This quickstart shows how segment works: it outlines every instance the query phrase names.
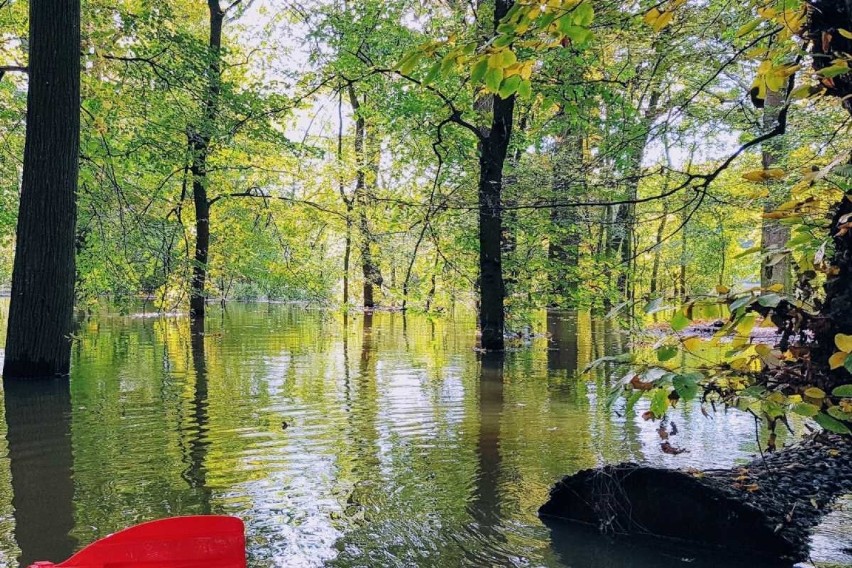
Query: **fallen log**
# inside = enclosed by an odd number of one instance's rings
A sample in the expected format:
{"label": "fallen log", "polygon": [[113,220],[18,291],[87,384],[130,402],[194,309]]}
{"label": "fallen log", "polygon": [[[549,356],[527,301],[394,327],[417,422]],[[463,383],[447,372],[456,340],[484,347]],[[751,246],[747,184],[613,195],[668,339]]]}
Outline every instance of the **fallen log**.
{"label": "fallen log", "polygon": [[723,470],[671,470],[626,463],[585,470],[565,477],[552,488],[549,499],[538,511],[544,521],[564,520],[595,526],[603,533],[671,539],[702,547],[728,548],[740,553],[787,561],[799,561],[807,558],[810,533],[840,494],[852,493],[852,438],[822,433],[776,453],[757,458],[746,465]]}

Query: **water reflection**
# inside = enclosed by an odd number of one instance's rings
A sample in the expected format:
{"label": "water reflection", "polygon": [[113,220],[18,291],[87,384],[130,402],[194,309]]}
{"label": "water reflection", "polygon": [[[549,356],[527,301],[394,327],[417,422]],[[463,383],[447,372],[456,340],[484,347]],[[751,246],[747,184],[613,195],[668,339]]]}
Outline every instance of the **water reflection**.
{"label": "water reflection", "polygon": [[75,524],[74,509],[73,458],[71,440],[71,396],[68,382],[64,380],[47,379],[43,380],[4,381],[4,400],[8,447],[7,454],[11,469],[12,503],[14,510],[14,539],[20,551],[19,562],[25,566],[37,560],[63,561],[74,552],[77,542],[69,535]]}
{"label": "water reflection", "polygon": [[192,366],[194,371],[194,388],[191,409],[191,420],[187,426],[181,420],[180,431],[183,438],[188,438],[188,447],[187,466],[184,476],[189,486],[198,492],[200,500],[200,514],[208,514],[212,512],[210,501],[210,490],[207,483],[207,474],[205,462],[210,442],[207,438],[208,424],[208,390],[207,361],[205,349],[204,320],[191,320],[190,325],[191,341],[190,339]]}
{"label": "water reflection", "polygon": [[750,423],[734,413],[709,421],[685,408],[677,417],[684,441],[694,451],[677,457],[660,454],[653,424],[606,409],[607,377],[579,378],[575,373],[595,358],[626,346],[620,330],[586,312],[541,314],[534,327],[543,334],[528,348],[497,356],[474,352],[475,319],[436,319],[400,314],[336,314],[277,306],[232,306],[223,311],[212,308],[204,330],[181,317],[100,316],[83,321],[75,351],[70,387],[33,397],[10,384],[5,395],[8,448],[0,451],[0,565],[10,565],[21,548],[25,558],[63,559],[75,548],[131,524],[172,515],[213,512],[239,515],[246,520],[251,566],[442,566],[649,567],[681,565],[679,560],[648,549],[619,546],[573,530],[552,534],[535,515],[553,481],[561,475],[605,462],[628,460],[678,466],[729,465],[754,449]]}

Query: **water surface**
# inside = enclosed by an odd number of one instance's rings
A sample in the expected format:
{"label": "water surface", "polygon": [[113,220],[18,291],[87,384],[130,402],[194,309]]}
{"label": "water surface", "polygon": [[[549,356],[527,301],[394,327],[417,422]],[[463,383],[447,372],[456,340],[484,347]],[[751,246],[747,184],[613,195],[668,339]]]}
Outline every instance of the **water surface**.
{"label": "water surface", "polygon": [[[475,321],[466,315],[440,319],[398,314],[340,314],[275,305],[233,305],[210,313],[203,333],[193,333],[186,317],[107,313],[83,320],[75,343],[71,383],[6,386],[0,457],[0,565],[13,566],[36,559],[61,560],[85,544],[131,524],[172,515],[212,513],[238,515],[246,522],[251,567],[372,566],[528,566],[593,568],[708,567],[721,565],[718,555],[662,552],[659,547],[613,542],[583,530],[545,527],[535,515],[553,482],[563,475],[605,463],[629,460],[667,466],[727,467],[755,452],[754,423],[744,415],[728,412],[707,420],[693,407],[675,413],[680,432],[675,443],[690,451],[677,457],[661,453],[655,425],[606,409],[607,377],[578,378],[575,371],[597,357],[627,350],[627,337],[610,323],[583,313],[542,314],[536,325],[552,337],[536,339],[500,358],[475,353]],[[821,528],[814,545],[814,559],[847,563],[842,547],[852,544],[848,513],[840,512]],[[759,567],[759,563],[725,560],[723,565]]]}

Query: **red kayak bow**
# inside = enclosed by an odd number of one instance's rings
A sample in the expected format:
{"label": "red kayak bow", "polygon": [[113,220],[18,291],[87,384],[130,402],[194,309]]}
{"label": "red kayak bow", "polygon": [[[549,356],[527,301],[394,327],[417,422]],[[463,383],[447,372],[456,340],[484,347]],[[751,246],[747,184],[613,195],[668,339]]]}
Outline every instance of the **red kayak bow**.
{"label": "red kayak bow", "polygon": [[61,564],[49,562],[37,562],[28,568],[236,568],[246,568],[244,526],[240,518],[224,516],[188,516],[164,519],[140,524],[110,535],[91,544]]}

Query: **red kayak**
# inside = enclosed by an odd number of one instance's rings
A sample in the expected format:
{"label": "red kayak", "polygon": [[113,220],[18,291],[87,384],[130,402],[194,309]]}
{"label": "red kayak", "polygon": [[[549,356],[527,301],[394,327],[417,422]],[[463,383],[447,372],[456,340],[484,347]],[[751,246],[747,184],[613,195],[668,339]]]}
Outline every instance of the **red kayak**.
{"label": "red kayak", "polygon": [[115,533],[93,543],[60,564],[42,561],[32,564],[30,568],[246,568],[244,525],[240,518],[225,516],[188,516],[171,518],[143,523]]}

